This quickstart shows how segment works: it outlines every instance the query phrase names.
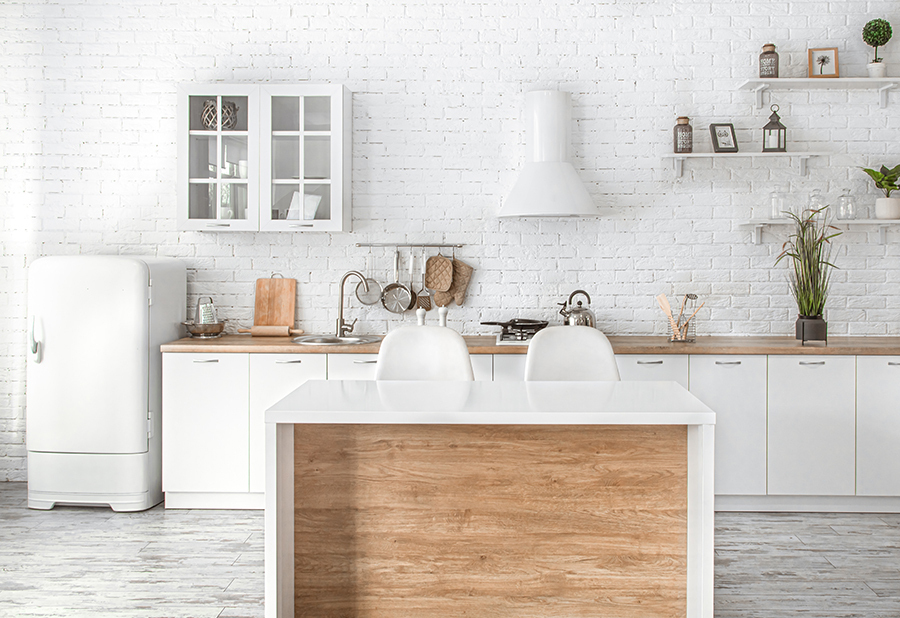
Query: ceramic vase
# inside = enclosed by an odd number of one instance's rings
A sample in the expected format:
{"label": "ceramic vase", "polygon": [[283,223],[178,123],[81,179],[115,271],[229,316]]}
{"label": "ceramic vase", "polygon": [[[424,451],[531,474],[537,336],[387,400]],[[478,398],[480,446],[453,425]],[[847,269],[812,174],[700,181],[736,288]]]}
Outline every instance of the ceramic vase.
{"label": "ceramic vase", "polygon": [[886,64],[883,62],[872,62],[867,65],[868,76],[871,78],[882,78],[886,77]]}
{"label": "ceramic vase", "polygon": [[888,198],[877,198],[875,205],[875,219],[900,219],[900,198],[896,197],[892,197]]}

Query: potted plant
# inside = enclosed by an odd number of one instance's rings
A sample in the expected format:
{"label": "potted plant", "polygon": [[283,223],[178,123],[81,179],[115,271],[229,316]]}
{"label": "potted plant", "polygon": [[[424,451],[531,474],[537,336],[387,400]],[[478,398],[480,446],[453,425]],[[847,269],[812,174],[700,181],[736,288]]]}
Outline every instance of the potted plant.
{"label": "potted plant", "polygon": [[866,44],[875,48],[874,58],[872,62],[867,65],[867,68],[870,78],[882,78],[886,76],[886,66],[878,55],[878,47],[883,46],[889,41],[892,35],[891,25],[887,20],[879,18],[870,21],[866,23],[862,31],[862,36],[863,40]]}
{"label": "potted plant", "polygon": [[807,341],[827,341],[827,324],[822,316],[828,294],[832,269],[836,267],[831,262],[832,239],[842,233],[828,222],[827,213],[828,206],[822,208],[805,210],[799,215],[788,211],[787,216],[794,221],[794,230],[783,246],[783,250],[776,260],[776,265],[786,258],[790,258],[792,270],[789,275],[790,289],[798,308],[798,318],[795,325],[796,338],[803,343]]}
{"label": "potted plant", "polygon": [[892,192],[896,191],[900,192],[900,186],[898,186],[898,180],[900,180],[900,164],[891,169],[883,165],[878,170],[862,168],[873,180],[876,187],[882,191],[885,197],[876,199],[875,212],[876,219],[900,219],[900,198],[891,196]]}

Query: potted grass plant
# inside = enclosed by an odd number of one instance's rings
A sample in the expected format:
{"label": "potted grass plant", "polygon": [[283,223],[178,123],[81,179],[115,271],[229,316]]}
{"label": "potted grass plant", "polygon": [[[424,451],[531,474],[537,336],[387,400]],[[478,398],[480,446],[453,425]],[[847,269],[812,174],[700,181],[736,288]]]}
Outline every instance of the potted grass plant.
{"label": "potted grass plant", "polygon": [[795,325],[796,338],[804,344],[808,341],[827,341],[827,325],[823,315],[829,291],[832,269],[836,268],[831,261],[832,246],[831,239],[842,233],[828,221],[828,206],[816,209],[808,209],[799,214],[788,212],[787,216],[793,220],[793,231],[783,246],[782,251],[776,260],[775,265],[789,258],[791,269],[789,276],[790,289],[798,308],[798,318]]}

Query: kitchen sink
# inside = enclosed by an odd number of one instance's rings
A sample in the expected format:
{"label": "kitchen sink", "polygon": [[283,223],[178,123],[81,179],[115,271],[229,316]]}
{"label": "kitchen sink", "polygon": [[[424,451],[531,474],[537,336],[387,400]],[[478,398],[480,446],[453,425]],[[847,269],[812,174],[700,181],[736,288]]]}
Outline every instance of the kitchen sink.
{"label": "kitchen sink", "polygon": [[303,345],[354,345],[374,343],[381,340],[381,336],[347,336],[339,337],[331,335],[304,335],[291,340],[295,343]]}

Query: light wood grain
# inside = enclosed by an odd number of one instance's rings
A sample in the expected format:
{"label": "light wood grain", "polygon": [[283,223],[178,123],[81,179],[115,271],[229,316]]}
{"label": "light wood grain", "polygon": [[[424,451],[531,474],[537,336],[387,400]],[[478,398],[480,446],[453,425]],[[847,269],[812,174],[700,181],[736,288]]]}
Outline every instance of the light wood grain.
{"label": "light wood grain", "polygon": [[454,615],[505,617],[544,616],[685,616],[686,607],[686,431],[684,427],[594,426],[583,427],[384,425],[298,425],[295,429],[295,587],[296,616],[347,616],[373,618],[414,615],[424,617]]}
{"label": "light wood grain", "polygon": [[254,326],[284,326],[293,327],[295,320],[296,288],[296,280],[285,278],[257,279],[254,313]]}
{"label": "light wood grain", "polygon": [[[671,343],[665,336],[609,336],[615,354],[700,354],[723,355],[781,354],[804,355],[900,355],[900,337],[831,337],[827,346],[815,345],[801,346],[799,341],[791,337],[698,337],[696,343]],[[381,343],[361,345],[323,346],[303,346],[292,343],[290,338],[253,338],[236,335],[227,335],[217,339],[203,340],[186,338],[165,344],[161,348],[163,352],[200,352],[299,353],[325,353],[334,354],[357,353],[377,353]],[[528,347],[524,345],[496,345],[496,336],[465,336],[470,354],[527,354]]]}

